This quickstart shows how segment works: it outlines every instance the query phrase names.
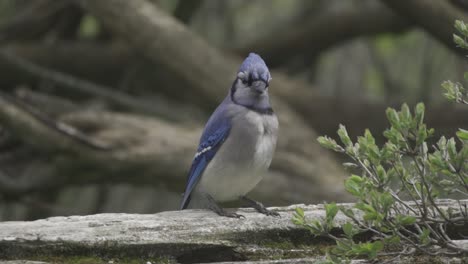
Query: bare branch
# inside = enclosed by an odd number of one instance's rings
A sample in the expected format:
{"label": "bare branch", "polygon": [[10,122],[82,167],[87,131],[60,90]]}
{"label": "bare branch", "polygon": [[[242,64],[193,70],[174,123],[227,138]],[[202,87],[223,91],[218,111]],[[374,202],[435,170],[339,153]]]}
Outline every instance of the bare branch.
{"label": "bare branch", "polygon": [[47,150],[55,149],[72,150],[76,152],[88,153],[90,149],[76,142],[76,138],[71,137],[60,128],[54,126],[50,120],[43,119],[39,115],[35,116],[36,112],[31,109],[26,110],[25,104],[20,106],[19,102],[13,99],[6,99],[5,93],[0,96],[0,118],[2,125],[14,131],[16,136],[18,136],[31,145],[38,146]]}
{"label": "bare branch", "polygon": [[38,110],[22,101],[6,95],[0,93],[4,100],[7,100],[12,103],[16,105],[19,109],[23,110],[28,113],[33,117],[37,119],[37,121],[41,122],[45,125],[56,131],[77,141],[78,142],[97,150],[109,150],[110,146],[107,145],[102,142],[97,141],[86,136],[86,135],[75,128],[63,122],[53,120],[47,116],[42,113]]}
{"label": "bare branch", "polygon": [[[383,131],[386,126],[384,111],[387,106],[384,102],[372,102],[364,98],[349,98],[343,99],[315,94],[311,85],[297,82],[285,77],[281,72],[274,72],[271,92],[286,101],[299,112],[312,127],[322,134],[334,135],[337,128],[336,119],[346,124],[351,135],[359,135],[365,128],[369,128],[381,136],[377,131]],[[122,76],[125,65],[132,65],[132,60],[136,55],[128,47],[118,43],[108,45],[84,43],[80,42],[73,44],[61,42],[51,45],[38,45],[18,44],[5,47],[4,49],[11,50],[20,57],[46,68],[58,68],[71,75],[104,83],[111,83],[115,82],[115,76]],[[209,110],[216,104],[216,99],[210,100],[206,103],[207,99],[200,96],[190,83],[182,85],[174,75],[164,74],[167,78],[171,78],[171,86],[166,89],[159,84],[163,82],[153,77],[163,74],[161,67],[153,74],[145,74],[140,71],[137,77],[142,86],[157,87],[156,92],[160,92],[169,97],[162,100],[151,98],[152,107],[156,108],[160,116],[166,119],[186,122],[193,119],[196,123],[205,120],[205,116],[197,113],[198,118],[194,118],[193,113],[200,110],[186,103],[179,103],[174,100],[184,90],[183,94],[191,98],[190,103],[197,104]],[[458,108],[448,108],[444,105],[434,106],[428,108],[429,125],[435,128],[437,132],[453,131],[460,126],[460,122],[468,121],[467,109]],[[7,86],[16,86],[20,82],[27,82],[31,78],[31,74],[26,74],[22,68],[13,67],[4,60],[0,60],[0,72],[5,73],[0,80],[0,85]],[[213,93],[225,91],[219,87],[213,87]],[[155,66],[143,63],[142,69]],[[183,109],[186,111],[174,112],[172,108]],[[168,105],[163,102],[170,101]],[[111,87],[112,91],[117,90]],[[225,85],[230,83],[225,81]],[[144,99],[148,100],[148,96]]]}
{"label": "bare branch", "polygon": [[277,67],[298,56],[309,58],[313,58],[325,50],[339,44],[357,37],[364,36],[369,36],[382,33],[400,33],[410,28],[410,24],[383,5],[373,5],[375,4],[361,8],[352,8],[327,10],[315,17],[311,17],[308,22],[295,26],[291,26],[292,30],[285,30],[281,32],[275,31],[263,39],[257,40],[239,49],[234,50],[235,53],[244,55],[251,51],[255,51],[264,56],[270,67]]}
{"label": "bare branch", "polygon": [[[114,32],[128,41],[131,45],[148,59],[165,67],[177,74],[180,78],[193,85],[191,88],[196,90],[199,98],[193,98],[202,102],[217,102],[226,94],[226,90],[220,87],[228,87],[241,60],[230,58],[207,44],[202,38],[191,31],[173,17],[150,2],[145,0],[128,1],[118,0],[92,1],[82,0],[83,5]],[[127,10],[124,14],[121,10]]]}
{"label": "bare branch", "polygon": [[[0,100],[0,123],[17,137],[42,152],[47,151],[48,163],[52,161],[54,165],[48,174],[52,180],[35,183],[27,183],[26,187],[19,189],[13,189],[16,195],[45,192],[58,188],[73,185],[111,183],[128,183],[134,185],[148,185],[157,186],[163,183],[169,190],[180,192],[196,147],[195,143],[200,135],[201,127],[175,125],[165,121],[130,115],[93,111],[71,112],[62,117],[61,121],[87,131],[86,137],[113,147],[104,152],[85,147],[38,120],[22,109],[6,100]],[[329,175],[339,175],[339,172],[316,167],[306,156],[307,152],[303,154],[294,152],[294,147],[283,143],[279,147],[273,163],[271,173],[258,187],[254,195],[265,201],[270,201],[279,204],[294,201],[307,197],[312,200],[325,198],[337,200],[343,200],[345,196],[340,184],[336,184],[342,180]],[[310,175],[311,170],[321,174],[326,174],[330,177],[315,178]],[[317,163],[327,162],[326,158],[318,157]],[[67,169],[67,175],[62,174],[63,169]],[[292,183],[291,177],[296,178]]]}
{"label": "bare branch", "polygon": [[32,90],[24,86],[19,86],[14,92],[16,97],[17,97],[22,101],[40,110],[49,116],[54,118],[67,113],[79,110],[79,105],[72,102],[61,97],[55,95],[47,94]]}
{"label": "bare branch", "polygon": [[127,94],[116,91],[112,88],[99,85],[53,70],[44,68],[19,57],[13,53],[6,50],[0,52],[0,57],[7,61],[13,65],[33,75],[61,85],[65,88],[73,89],[86,94],[92,95],[98,98],[102,98],[129,110],[152,115],[158,115],[159,111],[146,102],[133,98]]}
{"label": "bare branch", "polygon": [[201,0],[193,0],[187,1],[183,0],[179,0],[175,10],[174,12],[174,16],[179,19],[179,20],[185,24],[188,24],[198,9],[203,3],[205,1]]}
{"label": "bare branch", "polygon": [[383,0],[381,1],[391,8],[396,12],[422,28],[450,49],[464,56],[466,55],[466,51],[459,48],[453,43],[454,23],[456,19],[468,21],[468,15],[463,11],[459,9],[448,1],[432,0]]}

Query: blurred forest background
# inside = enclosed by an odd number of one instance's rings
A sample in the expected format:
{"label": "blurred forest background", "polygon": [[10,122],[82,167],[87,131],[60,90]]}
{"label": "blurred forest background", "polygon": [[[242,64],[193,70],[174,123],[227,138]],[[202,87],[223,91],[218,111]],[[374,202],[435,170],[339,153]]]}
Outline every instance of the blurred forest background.
{"label": "blurred forest background", "polygon": [[341,184],[347,173],[341,169],[341,161],[316,143],[317,135],[334,135],[339,123],[346,125],[353,138],[368,128],[379,136],[386,126],[385,107],[422,101],[427,104],[427,122],[440,133],[451,134],[468,123],[468,110],[445,103],[440,86],[443,80],[461,81],[467,68],[466,57],[452,42],[454,19],[468,20],[468,0],[130,0],[0,0],[0,220],[31,220],[56,215],[89,214],[104,212],[151,213],[178,208],[186,177],[203,125],[216,106],[227,93],[242,59],[251,51],[259,53],[272,71],[271,96],[280,120],[279,143],[270,174],[254,190],[252,196],[268,205],[347,200]]}

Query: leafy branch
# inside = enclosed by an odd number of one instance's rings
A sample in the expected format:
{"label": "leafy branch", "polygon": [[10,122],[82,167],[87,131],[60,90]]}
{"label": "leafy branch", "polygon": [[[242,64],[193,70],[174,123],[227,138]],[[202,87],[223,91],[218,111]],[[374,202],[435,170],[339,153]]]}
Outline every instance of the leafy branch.
{"label": "leafy branch", "polygon": [[[313,235],[328,237],[336,242],[336,246],[330,251],[329,262],[342,262],[354,257],[366,257],[370,259],[391,254],[400,255],[412,254],[417,251],[430,255],[448,255],[468,253],[468,250],[457,245],[448,230],[453,227],[467,224],[468,218],[467,207],[458,200],[460,206],[456,208],[446,208],[436,201],[440,198],[454,196],[459,199],[468,198],[468,130],[460,129],[454,138],[441,137],[434,145],[427,142],[434,134],[434,130],[428,128],[424,122],[425,108],[424,104],[418,103],[413,111],[404,103],[399,111],[389,107],[385,113],[391,127],[384,132],[384,136],[387,140],[383,146],[378,146],[372,133],[368,130],[354,142],[349,136],[345,127],[341,124],[337,132],[340,143],[326,136],[319,137],[318,141],[323,147],[348,156],[350,161],[342,165],[355,172],[344,183],[346,190],[358,200],[352,208],[346,208],[333,203],[325,205],[326,217],[321,220],[308,220],[300,208],[294,213],[293,222],[308,229]],[[447,98],[452,101],[468,105],[468,94],[461,84],[447,81],[442,84]],[[454,41],[458,46],[468,49],[468,28],[462,21],[456,21],[455,26],[459,34],[454,34]],[[340,237],[329,233],[335,225],[335,216],[340,212],[349,220],[341,226],[343,233]],[[369,242],[359,242],[357,235],[367,232],[373,236]],[[468,81],[468,73],[464,76]]]}

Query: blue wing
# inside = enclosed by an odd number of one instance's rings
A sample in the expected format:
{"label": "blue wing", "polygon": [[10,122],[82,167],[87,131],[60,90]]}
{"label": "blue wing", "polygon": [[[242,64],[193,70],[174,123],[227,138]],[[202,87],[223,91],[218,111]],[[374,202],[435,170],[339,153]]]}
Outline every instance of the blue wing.
{"label": "blue wing", "polygon": [[183,199],[181,205],[181,210],[186,208],[190,201],[190,196],[193,190],[201,177],[202,174],[208,164],[214,156],[222,144],[228,136],[231,127],[229,121],[227,120],[216,122],[218,120],[209,120],[209,121],[201,138],[199,146],[188,175],[187,185],[185,190]]}

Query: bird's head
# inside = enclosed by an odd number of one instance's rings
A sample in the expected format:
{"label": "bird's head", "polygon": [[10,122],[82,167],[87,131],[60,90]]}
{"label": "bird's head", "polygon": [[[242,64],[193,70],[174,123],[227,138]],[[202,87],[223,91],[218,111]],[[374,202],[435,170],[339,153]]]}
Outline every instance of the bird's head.
{"label": "bird's head", "polygon": [[269,83],[271,80],[271,76],[269,70],[264,61],[260,56],[251,52],[241,65],[239,69],[231,90],[232,99],[236,102],[243,105],[256,107],[257,103],[259,108],[263,106],[265,100],[268,101],[268,91]]}

